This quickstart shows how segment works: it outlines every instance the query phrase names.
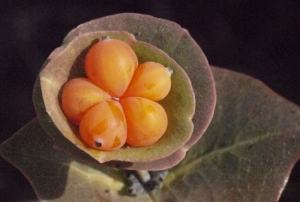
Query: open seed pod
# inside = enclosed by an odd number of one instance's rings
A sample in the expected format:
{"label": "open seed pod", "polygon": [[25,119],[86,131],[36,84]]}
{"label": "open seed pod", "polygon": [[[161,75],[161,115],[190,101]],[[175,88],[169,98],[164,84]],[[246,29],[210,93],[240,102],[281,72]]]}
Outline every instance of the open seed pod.
{"label": "open seed pod", "polygon": [[[55,147],[86,161],[124,169],[139,170],[160,170],[169,168],[179,163],[184,157],[189,148],[202,136],[211,121],[215,105],[215,92],[214,81],[207,60],[199,47],[184,29],[172,22],[138,14],[120,14],[98,19],[81,25],[70,32],[66,37],[62,46],[54,50],[46,62],[36,82],[34,92],[34,101],[40,124],[54,138]],[[64,115],[60,107],[60,98],[61,88],[67,80],[81,76],[85,76],[83,63],[86,54],[91,45],[100,40],[104,35],[121,40],[130,45],[137,55],[140,64],[147,61],[156,61],[173,70],[171,90],[167,97],[160,102],[168,114],[169,123],[166,132],[160,140],[152,145],[138,148],[126,147],[113,151],[100,151],[92,149],[82,142],[78,134],[78,127],[70,123]]]}

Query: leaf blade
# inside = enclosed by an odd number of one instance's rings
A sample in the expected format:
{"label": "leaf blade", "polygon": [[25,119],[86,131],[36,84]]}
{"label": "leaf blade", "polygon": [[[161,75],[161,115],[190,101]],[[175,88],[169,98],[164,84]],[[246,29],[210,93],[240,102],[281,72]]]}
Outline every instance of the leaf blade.
{"label": "leaf blade", "polygon": [[[179,165],[171,169],[170,175],[166,179],[165,185],[159,192],[154,195],[154,199],[180,201],[184,200],[191,201],[210,201],[214,202],[221,201],[277,201],[287,181],[293,166],[300,157],[300,108],[276,94],[261,82],[248,76],[238,73],[219,68],[212,68],[216,84],[218,97],[214,117],[208,129],[200,140],[191,148],[186,157]],[[182,192],[178,192],[184,185],[190,188]],[[171,189],[176,191],[177,195],[172,195]]]}

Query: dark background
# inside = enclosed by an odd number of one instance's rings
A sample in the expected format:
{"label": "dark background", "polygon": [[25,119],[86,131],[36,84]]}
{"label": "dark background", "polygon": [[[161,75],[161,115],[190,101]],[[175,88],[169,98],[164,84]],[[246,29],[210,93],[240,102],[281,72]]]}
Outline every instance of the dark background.
{"label": "dark background", "polygon": [[[269,0],[263,1],[234,0],[229,1],[221,0],[201,0],[197,1],[179,0],[174,1],[160,0],[153,1],[149,0],[129,0],[67,1],[41,1],[1,1],[0,6],[0,69],[1,75],[0,79],[1,85],[0,124],[0,143],[11,136],[26,123],[36,116],[31,98],[33,85],[41,66],[53,49],[60,45],[65,35],[73,28],[80,24],[93,19],[108,15],[125,12],[132,12],[152,15],[156,17],[168,19],[176,22],[188,30],[201,47],[212,65],[223,67],[248,74],[261,80],[277,93],[300,106],[300,1],[273,1]],[[2,158],[0,158],[0,201],[6,197],[6,201],[26,201],[35,199],[35,194],[27,181],[21,173]],[[281,202],[300,201],[300,163],[298,162],[292,173],[291,178],[283,194]]]}

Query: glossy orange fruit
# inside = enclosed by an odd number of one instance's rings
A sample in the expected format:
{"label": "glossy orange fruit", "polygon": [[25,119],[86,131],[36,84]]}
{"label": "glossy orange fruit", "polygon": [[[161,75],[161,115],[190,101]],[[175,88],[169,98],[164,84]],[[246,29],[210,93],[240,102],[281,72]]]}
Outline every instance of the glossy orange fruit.
{"label": "glossy orange fruit", "polygon": [[158,141],[162,137],[166,130],[168,125],[168,120],[167,115],[163,107],[158,103],[148,99],[139,97],[130,97],[119,100],[123,108],[127,123],[127,138],[126,143],[131,146],[136,147],[148,146]]}
{"label": "glossy orange fruit", "polygon": [[94,84],[87,78],[75,78],[65,83],[62,90],[62,95],[61,99],[62,109],[64,113],[69,120],[75,124],[79,124],[82,117],[88,109],[96,104],[101,102],[105,100],[110,100],[111,96]]}
{"label": "glossy orange fruit", "polygon": [[104,39],[91,47],[86,56],[84,64],[87,78],[78,78],[67,81],[62,90],[62,109],[68,119],[72,122],[79,125],[79,130],[80,136],[85,143],[91,147],[98,150],[107,151],[115,150],[121,148],[125,143],[130,146],[135,147],[139,147],[148,146],[158,141],[163,135],[167,129],[168,123],[168,118],[164,109],[160,104],[156,102],[166,97],[171,88],[171,73],[169,69],[158,63],[154,62],[146,62],[138,66],[138,60],[136,55],[132,48],[127,44],[117,39]]}
{"label": "glossy orange fruit", "polygon": [[148,98],[154,101],[159,101],[166,97],[170,90],[171,86],[171,74],[169,70],[159,63],[153,62],[147,62],[142,64],[137,68],[129,85],[123,97],[131,97],[131,96]]}
{"label": "glossy orange fruit", "polygon": [[84,141],[86,143],[90,146],[95,149],[107,151],[108,150],[115,150],[121,148],[125,143],[127,135],[127,127],[125,117],[121,106],[119,102],[113,101],[103,101],[89,109],[83,117],[80,123],[79,128],[80,135]]}
{"label": "glossy orange fruit", "polygon": [[135,53],[129,45],[119,40],[115,39],[104,39],[91,47],[86,56],[85,61],[85,70],[88,78],[92,80],[94,83],[114,97],[119,97],[123,95],[129,84],[131,80],[135,70],[138,65],[138,61],[137,57]]}

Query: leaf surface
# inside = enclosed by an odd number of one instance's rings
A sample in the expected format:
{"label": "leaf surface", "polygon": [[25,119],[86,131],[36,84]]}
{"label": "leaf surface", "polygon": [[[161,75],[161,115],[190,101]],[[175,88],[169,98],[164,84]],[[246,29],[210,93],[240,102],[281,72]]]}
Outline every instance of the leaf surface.
{"label": "leaf surface", "polygon": [[[120,14],[101,18],[82,24],[70,32],[66,37],[62,46],[54,51],[49,57],[35,85],[34,101],[41,124],[50,134],[55,136],[57,146],[73,152],[76,148],[68,144],[54,126],[55,125],[63,135],[75,145],[88,153],[98,161],[109,166],[127,169],[161,170],[169,168],[180,162],[184,157],[186,152],[203,134],[207,128],[212,118],[216,99],[214,82],[212,74],[206,58],[202,51],[186,30],[173,22],[144,15],[128,13],[130,14]],[[108,32],[114,38],[122,40],[130,44],[137,54],[140,62],[154,60],[173,68],[172,85],[169,95],[160,102],[166,110],[169,117],[169,126],[163,138],[153,145],[143,148],[123,148],[117,151],[109,152],[95,152],[88,148],[77,138],[78,134],[76,127],[69,126],[60,109],[57,95],[61,88],[68,78],[84,75],[83,67],[84,56],[94,40],[99,40],[100,33]],[[88,156],[78,151],[83,158],[92,161]],[[129,36],[127,32],[134,35],[138,42]],[[197,123],[194,127],[190,120],[193,115],[193,123]],[[190,96],[192,89],[195,93],[194,97]],[[186,75],[190,78],[191,85]]]}
{"label": "leaf surface", "polygon": [[[89,158],[83,152],[88,154],[100,163],[109,162],[108,165],[130,169],[137,169],[138,166],[142,169],[159,169],[168,168],[177,163],[181,160],[187,150],[185,149],[180,150],[191,138],[193,130],[193,123],[191,119],[193,117],[195,109],[195,101],[193,89],[190,81],[186,74],[178,64],[162,51],[149,44],[135,40],[129,33],[120,31],[114,32],[103,31],[83,34],[71,41],[59,55],[47,63],[36,82],[34,93],[34,101],[37,113],[40,123],[49,134],[54,137],[56,146],[78,157],[80,156],[85,159]],[[61,109],[59,98],[61,88],[68,79],[85,76],[84,72],[83,63],[86,51],[93,42],[107,35],[111,37],[127,42],[133,49],[136,53],[140,63],[148,61],[156,61],[173,70],[172,81],[172,87],[167,97],[163,99],[160,103],[166,111],[168,116],[168,126],[167,130],[161,139],[154,144],[146,147],[132,148],[124,147],[114,151],[101,151],[93,149],[83,143],[79,136],[78,127],[68,122]],[[147,162],[155,161],[166,158],[176,152],[178,149],[183,155],[173,155],[172,161],[167,161],[163,162],[159,165],[152,166]],[[113,165],[110,161],[119,161]],[[134,165],[137,161],[137,166]]]}
{"label": "leaf surface", "polygon": [[218,99],[215,114],[211,124],[202,138],[189,150],[185,159],[179,164],[170,170],[165,180],[162,188],[155,191],[149,195],[143,195],[139,197],[130,197],[124,194],[125,186],[121,171],[114,169],[79,161],[59,150],[53,149],[53,141],[38,123],[37,119],[33,120],[10,139],[3,143],[0,148],[0,154],[19,169],[30,181],[39,198],[48,201],[149,201],[230,202],[258,202],[262,201],[267,202],[277,201],[287,181],[292,168],[300,156],[300,108],[281,97],[273,92],[261,82],[245,75],[219,68],[212,68],[217,87]]}
{"label": "leaf surface", "polygon": [[261,201],[268,202],[277,201],[289,177],[291,171],[300,156],[300,108],[276,94],[261,82],[246,75],[215,67],[213,71],[217,92],[217,102],[214,117],[208,129],[198,143],[191,148],[182,162],[171,170],[166,180],[163,188],[152,196],[157,200],[166,201],[233,202],[248,202]]}
{"label": "leaf surface", "polygon": [[68,44],[77,37],[83,34],[98,31],[111,31],[119,30],[126,31],[134,35],[136,39],[150,44],[160,49],[166,53],[182,67],[190,78],[195,93],[196,105],[195,114],[193,118],[193,122],[198,124],[195,125],[192,137],[183,149],[188,149],[198,140],[199,140],[207,128],[212,118],[216,100],[215,84],[211,70],[205,55],[199,46],[190,35],[187,30],[183,28],[174,22],[157,18],[147,15],[131,13],[122,13],[93,20],[83,24],[70,31],[70,33],[64,38],[64,44]]}
{"label": "leaf surface", "polygon": [[99,201],[103,202],[108,201],[151,201],[149,196],[145,195],[135,198],[122,194],[125,186],[122,171],[115,169],[99,165],[97,166],[78,161],[60,150],[53,149],[53,140],[44,130],[40,125],[36,117],[21,129],[12,137],[3,143],[0,148],[0,154],[20,170],[30,182],[40,200],[47,201]]}

